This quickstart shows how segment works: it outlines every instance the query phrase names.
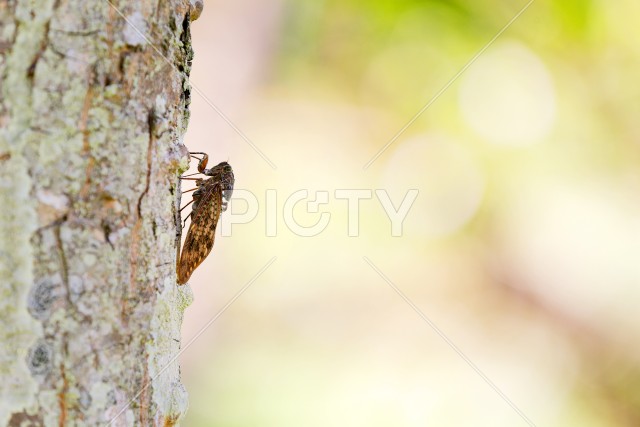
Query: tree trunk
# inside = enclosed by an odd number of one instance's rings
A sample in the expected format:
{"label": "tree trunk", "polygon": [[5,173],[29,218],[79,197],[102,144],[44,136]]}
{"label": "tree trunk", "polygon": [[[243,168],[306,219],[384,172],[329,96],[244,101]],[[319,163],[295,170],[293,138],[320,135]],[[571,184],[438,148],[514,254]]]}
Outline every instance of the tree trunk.
{"label": "tree trunk", "polygon": [[187,168],[188,158],[182,139],[188,120],[190,60],[190,3],[186,0],[150,1],[96,0],[0,0],[0,322],[0,376],[0,425],[174,425],[187,409],[187,394],[179,379],[178,355],[183,310],[191,300],[190,288],[176,286],[176,236],[180,232],[178,209],[180,195],[179,174]]}

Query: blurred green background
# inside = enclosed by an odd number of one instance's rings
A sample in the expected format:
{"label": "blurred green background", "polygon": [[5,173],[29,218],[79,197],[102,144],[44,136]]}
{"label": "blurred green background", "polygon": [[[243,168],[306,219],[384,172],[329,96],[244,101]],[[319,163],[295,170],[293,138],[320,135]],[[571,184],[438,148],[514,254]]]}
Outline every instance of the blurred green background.
{"label": "blurred green background", "polygon": [[[525,426],[527,418],[539,426],[640,426],[640,119],[640,3],[636,0],[535,1],[469,68],[366,169],[362,168],[526,5],[525,1],[487,0],[430,1],[280,0],[207,1],[202,17],[193,23],[194,64],[191,81],[208,100],[193,91],[191,120],[185,143],[193,151],[208,151],[214,162],[229,160],[236,173],[236,188],[253,191],[260,204],[257,217],[248,224],[234,225],[232,237],[218,236],[214,251],[190,280],[196,299],[185,315],[183,343],[189,340],[275,255],[278,259],[181,356],[182,374],[192,402],[184,426]],[[320,210],[332,214],[328,228],[316,237],[298,237],[285,226],[282,215],[284,200],[296,190],[386,189],[396,205],[412,187],[421,191],[405,220],[402,237],[392,237],[390,223],[376,197],[360,201],[359,237],[347,235],[347,201],[332,198]],[[277,190],[277,236],[267,238],[265,190]],[[278,167],[274,170],[212,109],[213,103]],[[365,256],[440,329],[442,336],[363,260]],[[319,215],[295,211],[300,223],[313,224]],[[502,392],[503,397],[449,344],[451,343]]]}

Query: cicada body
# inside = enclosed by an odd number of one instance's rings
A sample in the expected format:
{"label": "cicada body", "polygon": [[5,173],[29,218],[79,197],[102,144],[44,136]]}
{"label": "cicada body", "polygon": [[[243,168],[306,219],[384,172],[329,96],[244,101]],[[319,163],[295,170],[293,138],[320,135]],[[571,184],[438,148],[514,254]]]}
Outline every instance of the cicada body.
{"label": "cicada body", "polygon": [[205,169],[208,157],[205,153],[191,153],[205,155],[200,161],[198,168],[199,172],[210,177],[205,179],[196,179],[196,189],[193,193],[193,207],[190,215],[191,221],[179,258],[177,268],[178,284],[181,285],[187,282],[194,270],[201,264],[211,251],[214,244],[216,227],[220,217],[221,212],[225,211],[232,194],[235,180],[232,168],[227,162],[222,162],[210,169]]}

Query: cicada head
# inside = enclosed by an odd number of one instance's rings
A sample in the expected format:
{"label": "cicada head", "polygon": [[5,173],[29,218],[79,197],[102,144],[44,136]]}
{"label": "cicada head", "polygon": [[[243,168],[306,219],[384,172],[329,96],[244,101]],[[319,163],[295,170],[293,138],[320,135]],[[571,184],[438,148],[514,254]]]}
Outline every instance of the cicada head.
{"label": "cicada head", "polygon": [[216,178],[216,181],[220,183],[222,187],[222,195],[223,199],[222,207],[222,211],[225,211],[227,209],[227,205],[232,196],[234,187],[235,180],[233,170],[231,166],[226,162],[221,162],[213,168],[209,169],[205,172],[208,175]]}

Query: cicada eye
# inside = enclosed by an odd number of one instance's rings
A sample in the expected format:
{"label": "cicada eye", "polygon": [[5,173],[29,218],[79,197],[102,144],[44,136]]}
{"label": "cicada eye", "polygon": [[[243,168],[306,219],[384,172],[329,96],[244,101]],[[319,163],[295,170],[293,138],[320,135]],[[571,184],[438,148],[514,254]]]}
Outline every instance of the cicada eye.
{"label": "cicada eye", "polygon": [[233,193],[233,189],[231,188],[232,189],[224,190],[222,193],[224,199],[228,201],[231,199]]}

